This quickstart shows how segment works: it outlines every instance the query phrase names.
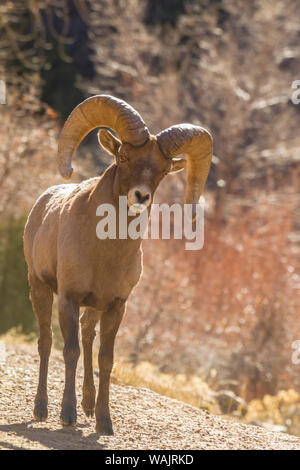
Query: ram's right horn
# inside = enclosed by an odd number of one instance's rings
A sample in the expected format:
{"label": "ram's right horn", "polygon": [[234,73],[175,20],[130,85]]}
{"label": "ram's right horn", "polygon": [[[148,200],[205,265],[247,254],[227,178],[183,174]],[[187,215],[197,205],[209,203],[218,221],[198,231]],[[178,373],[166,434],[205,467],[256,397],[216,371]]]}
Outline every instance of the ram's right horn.
{"label": "ram's right horn", "polygon": [[123,143],[129,143],[135,147],[141,146],[147,142],[150,136],[149,131],[142,118],[136,110],[124,101],[108,95],[97,95],[87,99],[76,107],[70,115],[63,128],[60,136],[58,148],[58,162],[59,170],[62,176],[67,179],[72,175],[73,170],[71,164],[73,154],[80,143],[89,132],[98,127],[106,127],[116,132],[118,136]]}

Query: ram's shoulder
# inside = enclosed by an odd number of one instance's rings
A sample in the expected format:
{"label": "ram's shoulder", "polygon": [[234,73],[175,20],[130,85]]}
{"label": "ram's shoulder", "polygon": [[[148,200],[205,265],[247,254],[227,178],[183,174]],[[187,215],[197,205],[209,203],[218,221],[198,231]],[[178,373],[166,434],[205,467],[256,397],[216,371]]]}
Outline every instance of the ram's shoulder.
{"label": "ram's shoulder", "polygon": [[100,178],[91,178],[89,179],[77,184],[62,184],[53,186],[49,188],[41,195],[36,204],[42,204],[46,203],[46,207],[54,207],[64,205],[64,203],[71,200],[81,193],[93,188],[99,179]]}

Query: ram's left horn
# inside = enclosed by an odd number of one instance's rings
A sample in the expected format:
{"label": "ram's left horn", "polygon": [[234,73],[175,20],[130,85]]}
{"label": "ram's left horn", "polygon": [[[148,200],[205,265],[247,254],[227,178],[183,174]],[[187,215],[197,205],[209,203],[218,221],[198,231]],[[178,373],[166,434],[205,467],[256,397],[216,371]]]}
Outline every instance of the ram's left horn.
{"label": "ram's left horn", "polygon": [[180,154],[185,154],[187,159],[187,173],[186,192],[185,199],[187,204],[193,204],[193,221],[196,215],[196,206],[203,192],[208,175],[211,163],[213,151],[212,135],[205,129],[201,127],[189,124],[179,124],[165,129],[156,136],[159,147],[166,158],[173,158]]}

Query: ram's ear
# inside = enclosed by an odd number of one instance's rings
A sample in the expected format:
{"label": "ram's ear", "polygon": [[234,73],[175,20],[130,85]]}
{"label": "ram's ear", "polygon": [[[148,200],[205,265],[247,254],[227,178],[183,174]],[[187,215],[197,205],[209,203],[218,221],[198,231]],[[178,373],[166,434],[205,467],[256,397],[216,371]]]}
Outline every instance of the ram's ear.
{"label": "ram's ear", "polygon": [[184,159],[173,159],[171,165],[171,169],[170,167],[169,173],[174,173],[183,170],[186,166],[186,160]]}
{"label": "ram's ear", "polygon": [[98,132],[98,140],[100,145],[109,153],[115,156],[118,154],[118,151],[121,144],[121,141],[115,137],[112,133],[105,129],[100,129]]}

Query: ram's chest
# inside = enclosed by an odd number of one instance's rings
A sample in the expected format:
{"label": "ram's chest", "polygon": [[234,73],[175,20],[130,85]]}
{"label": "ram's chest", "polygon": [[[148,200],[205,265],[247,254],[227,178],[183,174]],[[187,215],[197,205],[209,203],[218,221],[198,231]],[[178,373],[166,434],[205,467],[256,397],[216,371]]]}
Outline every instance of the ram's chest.
{"label": "ram's chest", "polygon": [[73,257],[71,262],[60,263],[60,271],[62,275],[59,280],[59,289],[72,296],[82,306],[89,306],[101,310],[105,310],[116,297],[126,301],[133,288],[138,282],[142,271],[141,258],[141,253],[139,249],[129,257],[124,255],[107,257],[105,255],[101,256],[95,256],[92,260],[89,258],[89,263],[85,264],[84,259],[88,260],[88,258],[79,256],[77,260]]}
{"label": "ram's chest", "polygon": [[97,264],[93,278],[96,283],[93,287],[93,290],[98,292],[98,295],[106,301],[112,297],[118,297],[127,299],[131,291],[138,282],[139,281],[142,269],[141,254],[139,250],[134,256],[128,257],[120,256],[118,257],[114,256],[109,260],[103,259]]}
{"label": "ram's chest", "polygon": [[137,283],[140,277],[142,268],[141,264],[142,256],[140,246],[137,242],[129,240],[89,240],[89,243],[84,243],[86,236],[79,240],[70,235],[64,238],[59,245],[58,256],[58,267],[57,272],[58,284],[58,288],[61,292],[65,292],[70,295],[83,306],[90,306],[102,310],[116,297],[121,298],[126,300],[132,290]]}

